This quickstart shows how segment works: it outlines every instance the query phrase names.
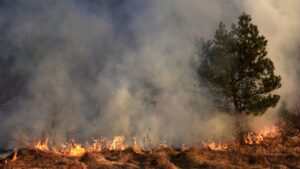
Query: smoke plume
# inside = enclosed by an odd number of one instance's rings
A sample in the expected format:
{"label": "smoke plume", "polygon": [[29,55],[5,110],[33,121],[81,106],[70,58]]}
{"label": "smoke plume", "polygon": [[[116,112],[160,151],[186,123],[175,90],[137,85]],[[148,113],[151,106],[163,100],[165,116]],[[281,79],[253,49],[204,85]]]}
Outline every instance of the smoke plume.
{"label": "smoke plume", "polygon": [[[2,100],[14,98],[9,108],[1,110],[0,141],[4,146],[11,146],[27,139],[37,139],[48,135],[55,144],[70,138],[85,142],[93,137],[123,135],[128,138],[137,137],[141,143],[148,134],[152,144],[157,144],[165,140],[174,145],[185,143],[192,144],[194,140],[200,140],[206,138],[218,138],[225,135],[230,136],[233,121],[231,116],[219,112],[210,101],[210,94],[197,86],[197,77],[190,64],[193,57],[195,36],[211,39],[220,21],[224,22],[229,28],[231,23],[236,22],[239,15],[244,12],[251,14],[254,24],[257,24],[261,34],[265,35],[268,40],[268,55],[274,62],[277,74],[282,76],[282,88],[277,91],[284,101],[296,97],[299,67],[299,29],[300,3],[296,0],[277,1],[273,0],[254,1],[250,0],[243,1],[235,0],[224,1],[216,0],[156,0],[143,2],[136,0],[89,1],[69,0],[63,1],[43,0],[17,0],[13,2],[7,0],[0,4],[0,27],[1,33],[0,52],[1,64],[6,66],[5,73],[9,80],[2,82],[1,90],[5,91],[5,96],[1,96]],[[276,109],[271,109],[263,118],[271,122],[276,118]]]}

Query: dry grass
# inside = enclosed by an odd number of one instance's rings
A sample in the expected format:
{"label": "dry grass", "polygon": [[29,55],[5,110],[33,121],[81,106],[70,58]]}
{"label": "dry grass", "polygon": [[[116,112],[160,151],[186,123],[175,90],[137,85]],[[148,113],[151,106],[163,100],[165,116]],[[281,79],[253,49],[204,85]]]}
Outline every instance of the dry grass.
{"label": "dry grass", "polygon": [[[66,169],[72,168],[81,169],[96,169],[101,168],[114,169],[123,168],[136,169],[141,168],[150,169],[155,168],[155,169],[196,168],[257,168],[255,169],[264,168],[284,169],[287,168],[300,168],[300,134],[296,128],[294,131],[287,134],[283,133],[281,137],[265,139],[260,145],[249,145],[232,147],[225,151],[215,151],[204,149],[191,148],[182,152],[180,149],[168,148],[154,149],[151,151],[136,151],[132,148],[129,148],[123,151],[111,151],[105,150],[100,153],[86,153],[81,157],[75,158],[65,157],[50,153],[29,149],[22,149],[18,150],[18,156],[16,161],[11,161],[13,154],[0,161],[0,168],[7,169],[13,168],[28,169],[33,168]],[[282,128],[286,130],[289,126],[283,126]]]}

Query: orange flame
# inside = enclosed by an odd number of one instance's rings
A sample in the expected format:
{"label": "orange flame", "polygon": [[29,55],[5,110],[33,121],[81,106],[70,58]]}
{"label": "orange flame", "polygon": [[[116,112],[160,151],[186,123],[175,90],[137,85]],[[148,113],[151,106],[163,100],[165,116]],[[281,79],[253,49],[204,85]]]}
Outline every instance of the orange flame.
{"label": "orange flame", "polygon": [[15,149],[13,157],[11,161],[12,162],[13,162],[17,160],[17,151]]}
{"label": "orange flame", "polygon": [[[48,138],[45,139],[45,141],[38,141],[34,144],[34,148],[38,150],[50,152],[61,155],[66,156],[78,157],[83,155],[86,152],[100,152],[103,148],[107,148],[109,150],[125,150],[128,146],[124,143],[125,137],[123,136],[115,136],[113,140],[112,141],[108,141],[108,139],[102,137],[99,139],[94,139],[92,144],[88,146],[83,147],[82,145],[77,143],[73,140],[72,140],[67,144],[61,144],[60,148],[58,150],[57,148],[53,146],[51,148],[47,147],[49,146],[48,142]],[[138,146],[135,141],[134,146],[134,150],[137,152],[142,152]]]}
{"label": "orange flame", "polygon": [[37,141],[34,145],[34,148],[42,151],[49,151],[48,144],[48,138],[46,138],[45,141],[39,141],[41,140]]}
{"label": "orange flame", "polygon": [[108,149],[111,150],[124,150],[127,146],[123,143],[125,139],[125,138],[124,136],[115,136],[111,144],[110,144]]}
{"label": "orange flame", "polygon": [[[34,148],[38,150],[50,152],[61,155],[66,156],[78,157],[83,155],[84,153],[89,152],[93,153],[96,152],[100,152],[104,149],[107,149],[111,151],[117,150],[120,151],[124,150],[129,146],[124,143],[126,137],[122,136],[115,136],[110,142],[106,137],[102,137],[99,139],[94,139],[92,144],[85,146],[81,146],[83,145],[77,143],[73,140],[66,144],[62,144],[60,148],[53,146],[49,149],[48,138],[43,141],[38,141],[34,144]],[[245,144],[260,144],[265,138],[270,137],[276,137],[280,135],[280,131],[278,127],[274,126],[269,127],[265,127],[260,131],[256,133],[254,132],[250,132],[245,135]],[[225,151],[229,148],[228,144],[224,144],[216,143],[208,139],[202,142],[204,148],[215,151]],[[144,153],[140,148],[137,143],[136,138],[133,138],[133,150],[137,153]],[[160,144],[159,148],[165,148],[170,147],[166,141]],[[186,144],[182,144],[181,148],[183,152],[189,148]],[[17,159],[17,152],[15,152],[13,160]]]}
{"label": "orange flame", "polygon": [[260,132],[259,130],[259,134],[263,136],[264,137],[268,137],[272,138],[280,136],[281,132],[280,134],[280,130],[277,126],[273,125],[273,126],[263,128]]}
{"label": "orange flame", "polygon": [[202,142],[202,143],[204,146],[206,148],[210,150],[217,151],[226,151],[228,149],[228,145],[226,144],[217,144],[211,140],[207,139],[207,140]]}
{"label": "orange flame", "polygon": [[82,147],[81,144],[72,143],[68,146],[67,146],[63,144],[62,147],[66,149],[65,150],[62,154],[66,156],[76,157],[80,157],[81,156],[86,152],[85,148]]}
{"label": "orange flame", "polygon": [[141,154],[143,153],[139,146],[138,146],[136,138],[134,136],[133,141],[133,148],[134,152]]}
{"label": "orange flame", "polygon": [[100,152],[102,149],[102,145],[100,140],[94,139],[93,142],[94,140],[93,144],[92,144],[86,148],[86,151],[89,152]]}
{"label": "orange flame", "polygon": [[251,144],[249,145],[256,144],[261,144],[265,138],[272,138],[280,136],[280,131],[278,127],[274,125],[272,126],[266,127],[256,133],[254,132],[250,132],[245,135],[245,139],[244,139],[246,144]]}

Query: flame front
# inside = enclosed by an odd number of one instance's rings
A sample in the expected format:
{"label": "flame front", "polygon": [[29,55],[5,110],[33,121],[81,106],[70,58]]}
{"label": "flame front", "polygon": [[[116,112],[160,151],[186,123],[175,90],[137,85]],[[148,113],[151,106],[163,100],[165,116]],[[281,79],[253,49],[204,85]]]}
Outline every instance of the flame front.
{"label": "flame front", "polygon": [[256,133],[254,132],[250,132],[245,135],[244,139],[246,144],[251,144],[249,145],[256,144],[261,144],[265,138],[272,138],[280,136],[280,131],[278,127],[276,126],[269,126],[271,127],[266,127]]}
{"label": "flame front", "polygon": [[[124,150],[129,147],[124,142],[126,137],[122,136],[115,136],[111,141],[104,137],[102,137],[99,139],[94,139],[92,144],[85,146],[81,146],[83,145],[77,143],[73,140],[66,144],[62,144],[60,148],[57,148],[53,146],[49,149],[48,138],[43,141],[37,141],[34,145],[35,149],[43,151],[47,151],[64,156],[79,157],[83,155],[84,153],[89,152],[91,153],[100,152],[103,150],[116,151],[120,151]],[[265,138],[270,137],[272,138],[280,136],[280,132],[279,128],[275,126],[266,127],[256,133],[252,132],[247,133],[244,138],[246,144],[261,144]],[[229,147],[227,144],[216,143],[208,139],[202,142],[204,148],[215,151],[226,151]],[[133,150],[138,153],[144,153],[140,148],[137,143],[136,138],[133,138]],[[159,145],[159,148],[165,148],[169,147],[166,141]],[[182,144],[182,151],[188,149],[188,145]],[[16,153],[14,160],[17,155]],[[228,145],[233,146],[231,144],[230,144]],[[237,146],[239,145],[234,145]]]}
{"label": "flame front", "polygon": [[[104,149],[107,149],[111,151],[114,150],[125,150],[128,146],[124,143],[125,137],[123,136],[115,136],[113,140],[111,141],[105,138],[95,139],[94,140],[93,144],[86,146],[85,147],[80,144],[77,143],[73,140],[66,144],[61,144],[60,148],[57,149],[57,148],[53,146],[49,149],[48,139],[47,137],[44,142],[40,140],[38,141],[34,144],[34,148],[38,150],[50,152],[61,155],[65,156],[76,157],[82,156],[84,153],[89,152],[93,153],[98,152],[99,152]],[[135,141],[134,149],[139,152],[140,150]]]}

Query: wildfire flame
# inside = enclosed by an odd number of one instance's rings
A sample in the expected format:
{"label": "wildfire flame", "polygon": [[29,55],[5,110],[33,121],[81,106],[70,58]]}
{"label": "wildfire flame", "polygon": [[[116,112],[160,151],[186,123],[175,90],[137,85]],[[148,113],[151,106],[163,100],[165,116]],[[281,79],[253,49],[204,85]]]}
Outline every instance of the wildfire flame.
{"label": "wildfire flame", "polygon": [[[124,150],[129,147],[124,142],[126,137],[122,136],[115,136],[111,141],[104,137],[102,137],[99,139],[94,139],[92,144],[84,146],[77,143],[73,140],[66,144],[62,144],[60,148],[54,147],[49,148],[48,139],[47,137],[44,141],[37,141],[34,145],[35,149],[43,151],[47,151],[64,156],[77,157],[81,156],[87,152],[95,153],[96,152],[100,152],[105,149],[111,151],[120,150],[120,151]],[[266,127],[256,133],[254,132],[250,132],[246,134],[244,139],[246,144],[261,144],[266,137],[272,138],[280,136],[280,131],[278,127],[274,126],[269,126],[271,127]],[[214,141],[208,139],[202,142],[204,148],[215,151],[225,151],[229,148],[228,144],[215,143]],[[136,138],[133,138],[133,145],[132,147],[135,152],[140,153],[144,153],[140,148],[137,143]],[[160,144],[159,148],[165,148],[170,147],[166,141]],[[182,151],[186,150],[189,148],[186,144],[182,144]],[[17,152],[15,152],[14,157],[12,161],[15,161],[17,157]]]}
{"label": "wildfire flame", "polygon": [[270,137],[272,138],[280,136],[281,132],[280,134],[280,130],[279,127],[278,127],[274,125],[272,126],[263,128],[263,129],[258,133],[264,137]]}
{"label": "wildfire flame", "polygon": [[133,150],[137,153],[142,154],[143,153],[139,146],[138,146],[136,138],[134,136],[133,141]]}
{"label": "wildfire flame", "polygon": [[16,161],[17,159],[17,154],[18,154],[16,150],[15,149],[13,157],[11,161],[12,162]]}
{"label": "wildfire flame", "polygon": [[261,130],[256,133],[255,132],[251,132],[247,133],[247,134],[244,139],[246,144],[251,144],[249,145],[256,144],[261,144],[265,138],[272,138],[280,136],[280,130],[277,126],[273,125],[274,126],[265,127]]}
{"label": "wildfire flame", "polygon": [[228,149],[228,145],[226,144],[217,144],[211,140],[207,139],[206,141],[202,142],[205,148],[210,149],[208,150],[219,151],[224,151]]}
{"label": "wildfire flame", "polygon": [[245,144],[251,144],[249,145],[255,144],[259,144],[263,141],[264,137],[262,135],[252,132],[250,132],[246,134],[244,138]]}
{"label": "wildfire flame", "polygon": [[123,143],[125,139],[125,137],[123,136],[115,136],[112,142],[109,147],[109,150],[124,150],[127,146]]}
{"label": "wildfire flame", "polygon": [[43,141],[40,140],[38,141],[34,144],[34,148],[42,151],[49,151],[48,142],[48,138],[47,138]]}
{"label": "wildfire flame", "polygon": [[102,149],[102,145],[100,140],[96,139],[94,139],[93,142],[93,144],[92,144],[86,148],[86,151],[89,152],[100,152]]}
{"label": "wildfire flame", "polygon": [[62,153],[63,155],[68,156],[75,157],[79,157],[83,155],[86,151],[87,150],[80,145],[82,144],[77,144],[74,142],[73,141],[70,145],[66,145],[62,144],[63,149],[65,149]]}
{"label": "wildfire flame", "polygon": [[[38,150],[50,152],[61,155],[65,156],[76,157],[82,156],[84,153],[89,152],[99,152],[103,149],[107,149],[111,151],[114,150],[125,150],[128,146],[124,143],[125,137],[123,136],[115,136],[113,140],[111,141],[105,138],[95,139],[94,139],[92,144],[88,146],[81,146],[83,145],[77,143],[73,140],[72,140],[67,144],[61,144],[60,148],[58,149],[54,147],[49,148],[48,139],[47,137],[44,141],[39,140],[34,144],[34,148]],[[134,150],[137,152],[142,152],[136,143],[135,141],[134,143]]]}
{"label": "wildfire flame", "polygon": [[[273,126],[265,127],[260,130],[261,131],[255,132],[248,132],[244,137],[245,144],[253,145],[256,144],[261,144],[264,140],[266,138],[274,138],[280,136],[280,129],[276,126],[275,125]],[[211,140],[207,139],[209,140],[207,140],[201,143],[205,146],[203,147],[214,151],[224,151],[228,149],[228,144],[217,144]],[[236,146],[238,145],[234,144],[232,145]]]}

